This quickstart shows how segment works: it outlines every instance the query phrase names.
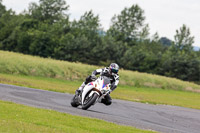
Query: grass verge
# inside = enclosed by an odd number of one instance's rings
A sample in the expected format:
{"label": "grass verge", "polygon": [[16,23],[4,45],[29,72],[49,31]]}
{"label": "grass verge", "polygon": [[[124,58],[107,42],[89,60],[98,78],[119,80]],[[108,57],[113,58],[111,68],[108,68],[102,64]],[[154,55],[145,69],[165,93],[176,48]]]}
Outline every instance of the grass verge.
{"label": "grass verge", "polygon": [[[17,75],[24,75],[42,77],[46,77],[65,80],[72,81],[83,81],[94,70],[102,67],[98,66],[88,65],[80,63],[74,63],[65,61],[55,60],[47,58],[42,58],[34,56],[26,55],[12,52],[0,51],[0,73],[3,73]],[[136,72],[124,70],[120,70],[119,72],[120,76],[120,85],[137,86],[135,87],[142,88],[146,87],[157,88],[167,89],[178,90],[183,90],[196,92],[200,92],[200,85],[194,84],[195,83],[186,82],[173,78],[169,78],[161,76],[150,74]]]}
{"label": "grass verge", "polygon": [[83,117],[70,115],[71,114],[62,113],[50,110],[40,109],[35,108],[22,105],[16,104],[9,102],[0,101],[0,132],[4,132],[4,133],[8,132],[10,133],[21,132],[25,133],[28,132],[33,132],[33,133],[37,132],[48,133],[52,132],[61,133],[65,132],[70,133],[106,133],[110,133],[114,131],[117,133],[148,133],[152,133],[152,131],[148,131],[142,130],[127,126],[123,126],[101,120]]}
{"label": "grass verge", "polygon": [[[173,105],[191,108],[200,109],[200,94],[198,93],[180,90],[160,89],[156,88],[142,87],[144,88],[124,85],[119,85],[117,89],[112,93],[111,94],[112,98],[114,98],[132,101],[147,103],[156,104],[164,104]],[[0,72],[0,83],[11,84],[15,85],[28,87],[46,90],[54,91],[73,94],[74,93],[76,88],[78,88],[81,83],[82,82],[76,81],[67,81],[58,79],[50,78],[39,77],[25,76],[16,75],[2,74]]]}

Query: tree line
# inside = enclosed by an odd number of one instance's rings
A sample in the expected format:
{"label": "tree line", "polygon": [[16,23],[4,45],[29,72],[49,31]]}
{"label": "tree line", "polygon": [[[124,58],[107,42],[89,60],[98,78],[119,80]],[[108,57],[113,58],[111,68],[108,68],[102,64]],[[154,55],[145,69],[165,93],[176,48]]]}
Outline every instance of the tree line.
{"label": "tree line", "polygon": [[177,30],[174,36],[174,40],[170,40],[165,37],[159,37],[158,32],[151,36],[148,30],[150,30],[149,26],[145,21],[145,17],[144,10],[140,8],[137,4],[124,8],[121,13],[113,16],[109,29],[105,31],[100,24],[99,16],[94,14],[92,10],[86,12],[77,20],[70,21],[69,6],[64,0],[39,0],[39,3],[30,3],[28,9],[19,14],[10,9],[9,10],[2,4],[2,0],[0,0],[0,49],[3,50],[11,51],[51,58],[76,62],[80,62],[97,65],[108,65],[112,62],[115,62],[119,64],[121,68],[142,72],[157,74],[189,81],[200,81],[200,51],[194,51],[192,46],[195,37],[191,36],[190,29],[184,24]]}

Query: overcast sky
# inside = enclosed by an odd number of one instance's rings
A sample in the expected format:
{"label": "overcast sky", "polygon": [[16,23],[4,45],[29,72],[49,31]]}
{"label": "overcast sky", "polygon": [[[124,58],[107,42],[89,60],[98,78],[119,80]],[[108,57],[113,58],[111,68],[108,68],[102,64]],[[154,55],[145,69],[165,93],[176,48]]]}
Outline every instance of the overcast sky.
{"label": "overcast sky", "polygon": [[[184,24],[189,27],[193,36],[195,36],[195,41],[194,46],[200,46],[200,0],[66,0],[68,5],[70,6],[69,11],[71,20],[75,19],[79,19],[86,11],[93,10],[96,16],[98,14],[103,28],[106,30],[110,27],[110,21],[114,14],[119,14],[125,7],[129,7],[134,4],[137,4],[145,11],[146,21],[149,24],[151,36],[156,32],[158,32],[160,37],[167,37],[170,39],[174,40],[175,31],[181,27]],[[28,8],[28,4],[31,2],[37,2],[40,0],[3,0],[3,4],[6,5],[7,9],[11,8],[18,13],[22,12],[23,10]]]}

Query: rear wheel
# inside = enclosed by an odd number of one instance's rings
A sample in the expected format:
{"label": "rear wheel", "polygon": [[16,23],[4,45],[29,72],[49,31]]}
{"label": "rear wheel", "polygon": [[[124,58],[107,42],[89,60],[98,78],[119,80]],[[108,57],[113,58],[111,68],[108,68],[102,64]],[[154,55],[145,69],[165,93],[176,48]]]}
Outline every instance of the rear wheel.
{"label": "rear wheel", "polygon": [[82,106],[82,109],[86,110],[95,103],[97,98],[98,98],[98,94],[94,93],[91,97],[87,97],[84,102]]}

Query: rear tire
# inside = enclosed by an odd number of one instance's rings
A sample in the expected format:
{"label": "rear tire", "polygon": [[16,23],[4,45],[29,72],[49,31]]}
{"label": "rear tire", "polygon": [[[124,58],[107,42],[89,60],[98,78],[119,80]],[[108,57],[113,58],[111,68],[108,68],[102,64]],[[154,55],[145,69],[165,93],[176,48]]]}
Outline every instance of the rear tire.
{"label": "rear tire", "polygon": [[77,96],[75,94],[71,101],[71,106],[74,107],[78,107],[79,105],[77,102],[77,98],[76,100]]}
{"label": "rear tire", "polygon": [[[96,100],[98,98],[99,95],[95,93],[92,96],[88,101],[86,101],[86,103],[83,104],[82,107],[83,110],[86,110],[96,102]],[[85,102],[85,101],[84,102]]]}

